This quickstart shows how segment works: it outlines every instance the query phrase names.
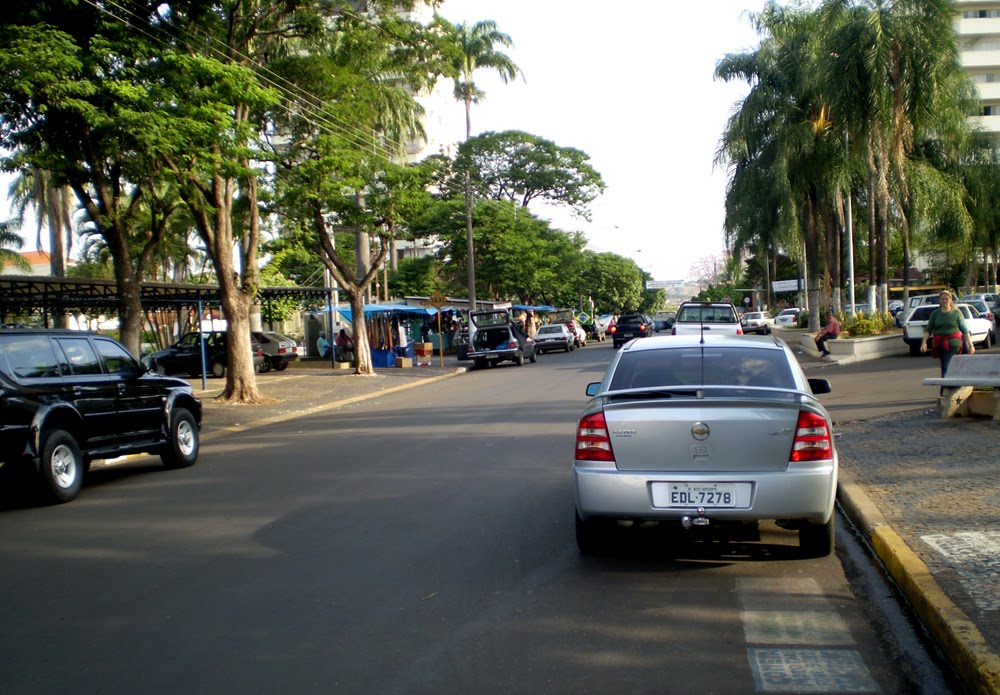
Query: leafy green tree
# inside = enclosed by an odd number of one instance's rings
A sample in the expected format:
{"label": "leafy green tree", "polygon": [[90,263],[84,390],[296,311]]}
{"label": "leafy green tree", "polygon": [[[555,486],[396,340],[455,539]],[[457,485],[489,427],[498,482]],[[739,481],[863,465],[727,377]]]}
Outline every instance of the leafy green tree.
{"label": "leafy green tree", "polygon": [[467,140],[459,148],[454,170],[461,172],[471,171],[472,184],[479,196],[500,200],[506,199],[525,207],[534,200],[567,206],[580,216],[589,219],[589,204],[604,191],[605,185],[600,175],[589,163],[589,156],[577,149],[559,146],[549,140],[521,131],[485,132]]}
{"label": "leafy green tree", "polygon": [[440,263],[432,255],[421,258],[409,258],[401,260],[396,271],[390,272],[389,283],[393,295],[398,297],[413,296],[428,296],[443,287]]}
{"label": "leafy green tree", "polygon": [[590,251],[584,251],[581,278],[588,297],[593,298],[595,309],[598,313],[614,313],[618,314],[639,311],[645,301],[644,274],[632,260],[613,253],[597,253]]}

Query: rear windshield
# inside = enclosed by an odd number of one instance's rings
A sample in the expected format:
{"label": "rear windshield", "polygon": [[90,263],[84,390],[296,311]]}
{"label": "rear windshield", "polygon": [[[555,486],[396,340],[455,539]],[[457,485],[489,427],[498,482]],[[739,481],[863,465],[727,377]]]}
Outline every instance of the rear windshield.
{"label": "rear windshield", "polygon": [[695,346],[686,348],[670,348],[629,352],[622,355],[610,383],[610,390],[672,386],[739,386],[795,388],[794,378],[783,350],[742,347]]}
{"label": "rear windshield", "polygon": [[558,326],[549,325],[540,327],[538,330],[538,334],[554,334],[563,335],[563,326]]}
{"label": "rear windshield", "polygon": [[697,305],[693,306],[682,306],[676,321],[683,322],[714,323],[737,323],[737,318],[733,309],[729,306],[722,305],[718,306],[704,306]]}

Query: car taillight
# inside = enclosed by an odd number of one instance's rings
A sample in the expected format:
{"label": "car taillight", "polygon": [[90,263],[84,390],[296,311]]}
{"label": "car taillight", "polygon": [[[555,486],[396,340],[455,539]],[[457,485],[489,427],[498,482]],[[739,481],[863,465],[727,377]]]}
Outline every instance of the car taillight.
{"label": "car taillight", "polygon": [[736,335],[743,335],[742,327],[739,325],[737,325]]}
{"label": "car taillight", "polygon": [[789,461],[794,462],[832,460],[833,449],[831,434],[825,418],[818,414],[810,411],[800,411]]}
{"label": "car taillight", "polygon": [[517,342],[515,341],[510,341],[507,346],[507,349],[516,349],[519,347]]}
{"label": "car taillight", "polygon": [[640,331],[645,331],[647,327],[646,324],[642,323],[644,324],[640,324]]}
{"label": "car taillight", "polygon": [[614,462],[615,458],[612,450],[606,422],[603,412],[598,412],[583,417],[579,422],[576,440],[576,460]]}
{"label": "car taillight", "polygon": [[613,333],[614,333],[617,331],[617,327],[613,325],[609,327],[608,332]]}

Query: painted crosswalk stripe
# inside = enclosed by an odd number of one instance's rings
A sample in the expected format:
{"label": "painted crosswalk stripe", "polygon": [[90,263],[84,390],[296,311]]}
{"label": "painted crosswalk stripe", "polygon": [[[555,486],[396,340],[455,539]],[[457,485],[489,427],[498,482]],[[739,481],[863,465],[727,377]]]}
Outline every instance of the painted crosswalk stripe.
{"label": "painted crosswalk stripe", "polygon": [[842,649],[785,649],[749,648],[748,652],[757,692],[772,693],[879,693],[880,689],[871,676],[860,655],[856,650]]}
{"label": "painted crosswalk stripe", "polygon": [[799,645],[822,646],[852,645],[854,641],[846,622],[835,611],[742,611],[742,621],[747,643],[765,645]]}

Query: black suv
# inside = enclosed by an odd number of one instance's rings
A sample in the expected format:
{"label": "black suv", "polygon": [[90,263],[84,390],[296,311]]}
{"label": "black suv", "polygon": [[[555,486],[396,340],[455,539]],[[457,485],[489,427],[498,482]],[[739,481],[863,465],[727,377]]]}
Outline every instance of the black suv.
{"label": "black suv", "polygon": [[640,313],[622,315],[615,323],[613,335],[613,344],[616,349],[635,338],[643,338],[652,337],[654,332],[654,322],[650,317]]}
{"label": "black suv", "polygon": [[43,492],[51,502],[67,502],[77,496],[90,461],[137,453],[157,454],[168,468],[193,466],[198,456],[201,404],[186,381],[148,373],[122,345],[108,337],[79,331],[35,329],[0,330],[0,467],[15,468],[22,465],[36,473]]}

